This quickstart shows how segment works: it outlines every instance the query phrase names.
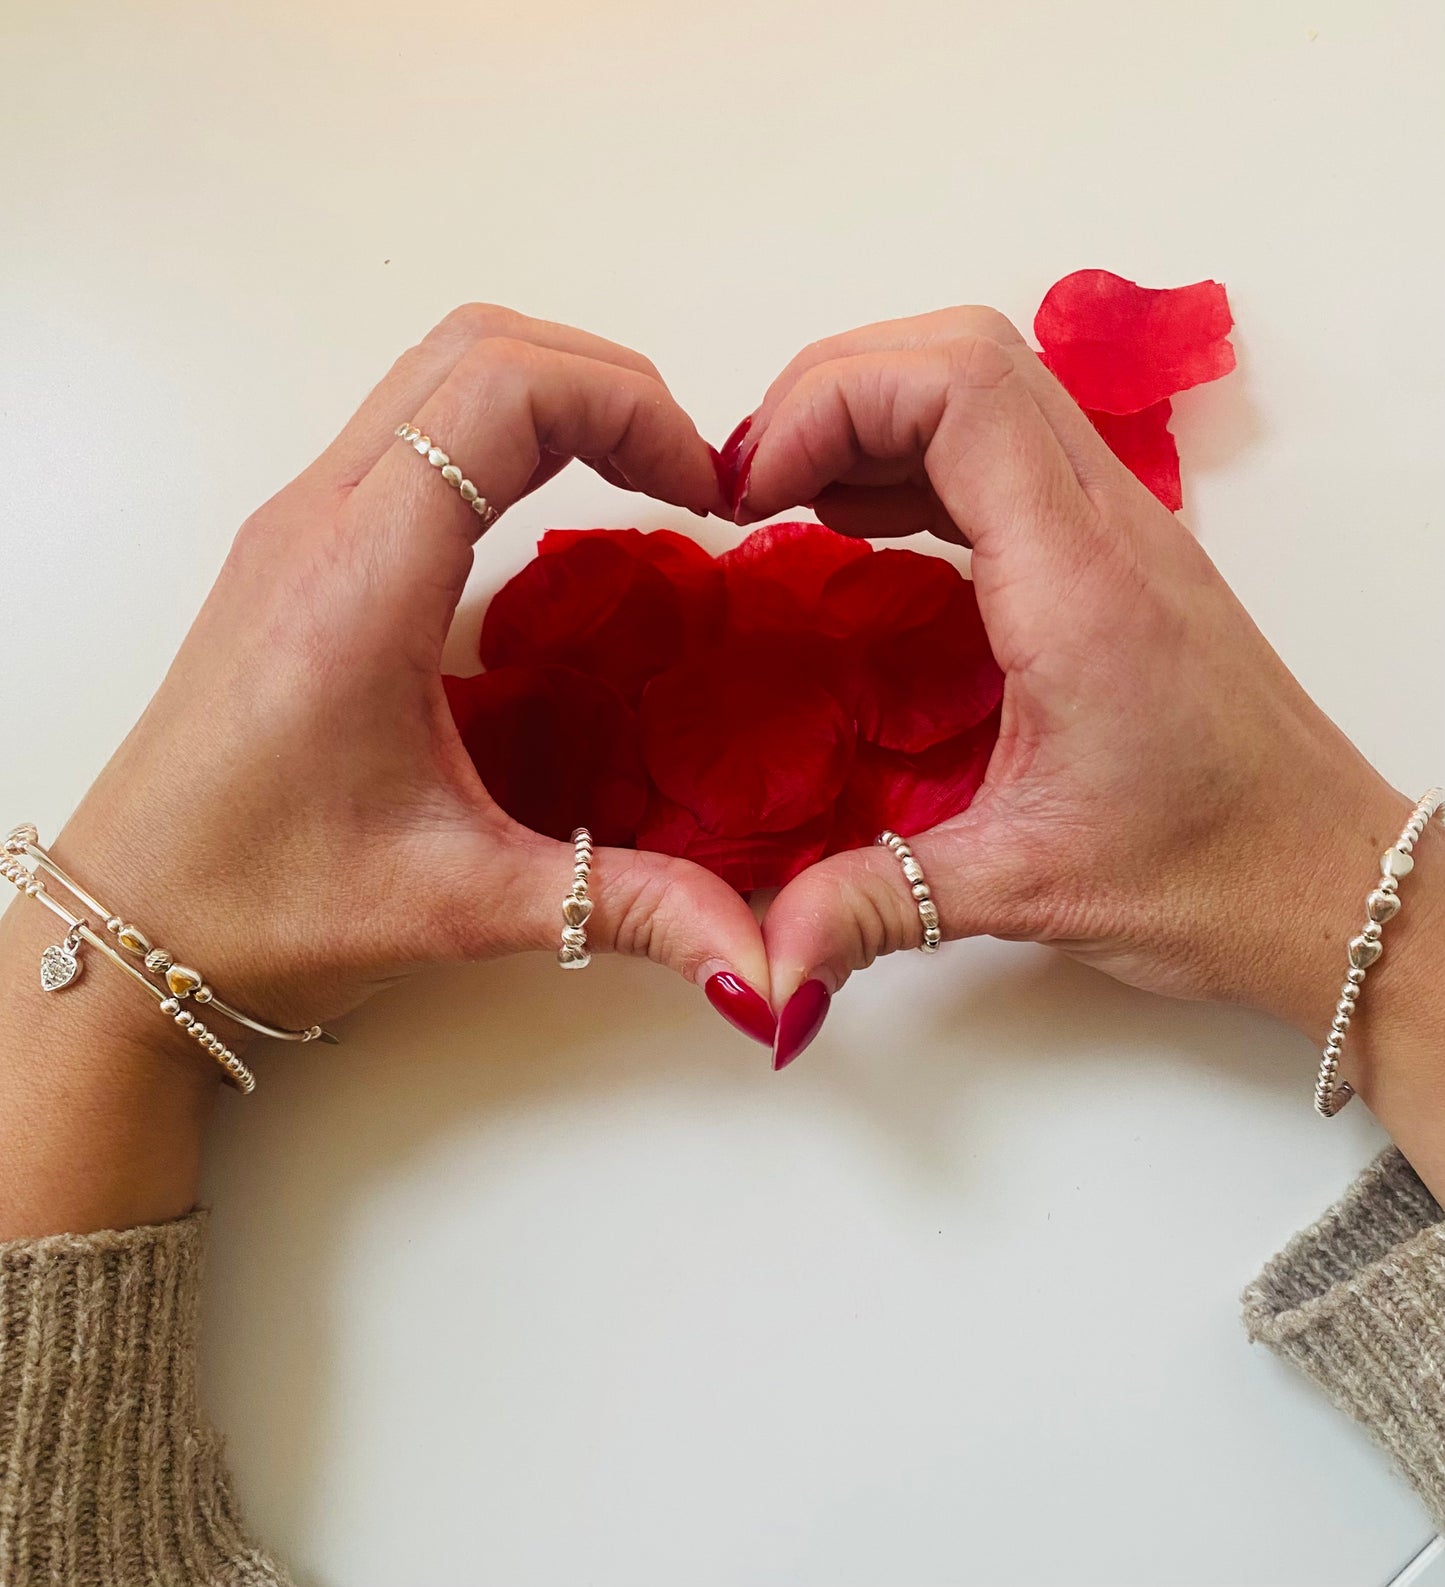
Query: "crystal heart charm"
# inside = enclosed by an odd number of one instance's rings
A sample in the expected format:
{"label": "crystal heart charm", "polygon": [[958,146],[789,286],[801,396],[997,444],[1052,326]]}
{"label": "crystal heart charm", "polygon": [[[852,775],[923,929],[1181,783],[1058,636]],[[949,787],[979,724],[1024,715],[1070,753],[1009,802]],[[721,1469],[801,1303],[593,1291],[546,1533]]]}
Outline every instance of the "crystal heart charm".
{"label": "crystal heart charm", "polygon": [[81,962],[75,953],[64,945],[53,945],[44,950],[40,964],[40,981],[42,989],[47,992],[59,991],[75,980],[81,972]]}

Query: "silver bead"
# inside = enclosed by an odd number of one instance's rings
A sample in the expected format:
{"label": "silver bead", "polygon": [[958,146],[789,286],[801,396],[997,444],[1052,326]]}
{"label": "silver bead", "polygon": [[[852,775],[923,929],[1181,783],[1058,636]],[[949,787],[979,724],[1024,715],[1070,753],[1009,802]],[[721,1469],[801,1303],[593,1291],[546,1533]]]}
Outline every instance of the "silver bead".
{"label": "silver bead", "polygon": [[1367,912],[1371,921],[1381,923],[1389,921],[1400,909],[1401,901],[1395,892],[1377,888],[1367,896]]}
{"label": "silver bead", "polygon": [[427,452],[427,462],[438,468],[442,468],[450,464],[450,458],[442,449],[436,446],[431,446]]}
{"label": "silver bead", "polygon": [[1382,952],[1382,944],[1362,934],[1352,939],[1348,949],[1351,966],[1356,969],[1367,970],[1378,960]]}
{"label": "silver bead", "polygon": [[902,868],[905,878],[911,883],[916,883],[923,880],[923,871],[916,859],[910,856],[902,861]]}
{"label": "silver bead", "polygon": [[939,918],[936,905],[931,899],[920,902],[918,906],[918,912],[926,932],[939,930]]}
{"label": "silver bead", "polygon": [[1366,977],[1366,971],[1353,966],[1347,972],[1346,978],[1348,982],[1357,988],[1362,985]]}
{"label": "silver bead", "polygon": [[163,1000],[159,1005],[159,1009],[164,1015],[173,1016],[179,1012],[181,1007],[179,1000],[172,996]]}
{"label": "silver bead", "polygon": [[459,468],[452,464],[448,464],[441,469],[442,478],[445,482],[454,487],[459,487],[463,477]]}
{"label": "silver bead", "polygon": [[479,493],[477,487],[469,479],[461,478],[458,487],[462,499],[470,504],[478,498]]}
{"label": "silver bead", "polygon": [[184,1009],[174,1015],[174,1022],[183,1028],[189,1027],[194,1021],[194,1015]]}
{"label": "silver bead", "polygon": [[172,955],[166,950],[161,947],[150,951],[145,957],[145,967],[155,973],[163,973],[171,967],[174,962]]}
{"label": "silver bead", "polygon": [[1383,933],[1383,928],[1379,921],[1368,920],[1363,927],[1361,934],[1369,940],[1379,941]]}
{"label": "silver bead", "polygon": [[194,999],[197,1003],[206,1004],[213,1000],[214,995],[213,991],[207,984],[203,984],[193,992]]}
{"label": "silver bead", "polygon": [[124,923],[120,917],[112,916],[107,919],[105,923],[106,930],[112,934],[118,933],[121,929]]}
{"label": "silver bead", "polygon": [[412,446],[420,455],[425,456],[429,453],[432,444],[429,436],[419,432],[412,440]]}
{"label": "silver bead", "polygon": [[1414,860],[1410,853],[1398,846],[1385,851],[1381,861],[1383,875],[1400,878],[1410,874],[1414,867]]}
{"label": "silver bead", "polygon": [[925,882],[921,880],[915,882],[911,890],[915,900],[922,901],[927,899],[931,896],[929,885]]}

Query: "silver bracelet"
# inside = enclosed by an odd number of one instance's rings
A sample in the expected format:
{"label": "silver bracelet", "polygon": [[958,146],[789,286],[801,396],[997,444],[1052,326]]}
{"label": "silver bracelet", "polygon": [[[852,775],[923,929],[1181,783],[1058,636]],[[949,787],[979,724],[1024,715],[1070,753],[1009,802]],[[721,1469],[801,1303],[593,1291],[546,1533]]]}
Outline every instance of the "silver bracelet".
{"label": "silver bracelet", "polygon": [[1381,877],[1366,899],[1366,920],[1362,931],[1348,943],[1349,966],[1322,1055],[1315,1086],[1314,1103],[1317,1112],[1326,1119],[1335,1116],[1356,1093],[1350,1083],[1337,1080],[1346,1035],[1368,972],[1383,953],[1383,928],[1400,911],[1399,881],[1414,869],[1413,849],[1428,823],[1445,804],[1445,789],[1434,787],[1420,799],[1396,843],[1381,856]]}
{"label": "silver bracelet", "polygon": [[9,847],[0,856],[0,877],[13,884],[22,895],[33,899],[64,921],[68,929],[62,942],[46,948],[40,960],[40,985],[45,992],[59,992],[76,980],[83,971],[79,951],[83,943],[98,951],[156,999],[161,1013],[170,1018],[216,1060],[226,1081],[245,1095],[255,1090],[255,1076],[239,1056],[200,1022],[126,959],[92,929],[88,921],[71,913],[50,895],[43,879],[21,864]]}
{"label": "silver bracelet", "polygon": [[[28,823],[14,829],[4,840],[4,853],[9,865],[5,876],[22,890],[29,891],[24,882],[33,874],[17,864],[20,858],[28,859],[37,871],[44,871],[78,900],[81,906],[102,921],[105,928],[125,953],[142,961],[146,969],[164,980],[164,990],[141,975],[140,980],[160,993],[166,1014],[179,1014],[180,1004],[190,999],[222,1017],[271,1039],[294,1042],[322,1041],[336,1045],[337,1038],[316,1025],[298,1031],[277,1027],[252,1017],[221,1000],[200,971],[177,961],[165,947],[153,947],[143,930],[114,914],[70,876],[39,842],[38,830]],[[72,918],[55,908],[51,901],[51,908],[74,925],[80,916]],[[9,869],[19,870],[19,879],[9,874]]]}

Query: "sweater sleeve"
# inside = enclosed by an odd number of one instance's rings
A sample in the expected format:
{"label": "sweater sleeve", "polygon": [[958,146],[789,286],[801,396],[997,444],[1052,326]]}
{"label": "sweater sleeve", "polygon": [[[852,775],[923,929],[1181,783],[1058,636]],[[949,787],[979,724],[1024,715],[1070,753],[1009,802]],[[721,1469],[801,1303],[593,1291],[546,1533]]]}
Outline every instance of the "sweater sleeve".
{"label": "sweater sleeve", "polygon": [[279,1566],[245,1540],[218,1438],[201,1413],[198,1397],[198,1309],[205,1215],[196,1213],[166,1225],[82,1236],[58,1236],[0,1244],[0,1579],[9,1587],[136,1587],[287,1587]]}
{"label": "sweater sleeve", "polygon": [[1244,1317],[1250,1338],[1264,1343],[1304,1372],[1342,1409],[1360,1422],[1389,1454],[1419,1494],[1436,1525],[1445,1530],[1445,1220],[1445,1214],[1397,1150],[1390,1149],[1377,1159],[1322,1218],[1291,1241],[1244,1293]]}

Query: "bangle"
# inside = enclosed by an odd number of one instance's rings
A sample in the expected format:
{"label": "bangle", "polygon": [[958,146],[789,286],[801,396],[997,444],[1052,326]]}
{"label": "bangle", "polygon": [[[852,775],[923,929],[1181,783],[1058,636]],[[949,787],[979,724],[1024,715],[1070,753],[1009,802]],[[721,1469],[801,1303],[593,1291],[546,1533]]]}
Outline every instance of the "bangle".
{"label": "bangle", "polygon": [[0,860],[0,876],[12,883],[23,895],[34,899],[66,923],[68,930],[62,943],[47,948],[41,956],[40,977],[43,991],[61,991],[81,974],[82,962],[78,955],[82,942],[96,949],[158,1000],[161,1014],[168,1016],[217,1061],[227,1082],[245,1095],[255,1090],[255,1077],[243,1060],[174,999],[119,954],[91,928],[88,921],[73,915],[50,895],[43,880],[25,867],[8,851]]}
{"label": "bangle", "polygon": [[1381,877],[1366,899],[1366,920],[1362,931],[1348,942],[1348,968],[1322,1055],[1315,1086],[1314,1105],[1321,1117],[1330,1118],[1339,1112],[1355,1094],[1353,1086],[1337,1078],[1346,1035],[1368,972],[1383,953],[1383,929],[1400,910],[1399,881],[1414,869],[1413,848],[1430,821],[1445,803],[1445,789],[1434,787],[1420,799],[1395,845],[1381,856]]}

